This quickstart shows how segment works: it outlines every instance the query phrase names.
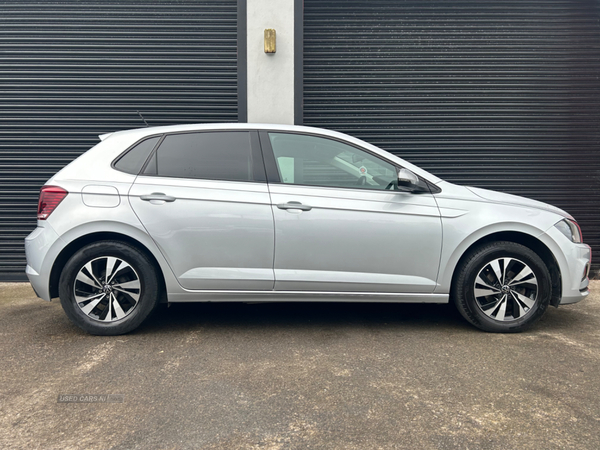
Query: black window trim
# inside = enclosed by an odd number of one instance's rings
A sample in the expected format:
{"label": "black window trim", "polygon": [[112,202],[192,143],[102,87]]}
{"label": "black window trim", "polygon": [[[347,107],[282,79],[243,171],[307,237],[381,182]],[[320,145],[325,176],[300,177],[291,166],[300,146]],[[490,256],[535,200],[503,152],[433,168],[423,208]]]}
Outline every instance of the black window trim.
{"label": "black window trim", "polygon": [[[234,128],[225,128],[223,129],[214,129],[188,130],[168,133],[164,133],[162,137],[150,153],[141,170],[138,176],[151,177],[170,178],[188,180],[220,181],[227,182],[254,183],[267,184],[267,176],[265,171],[264,156],[260,144],[258,132],[256,129]],[[218,132],[242,132],[249,133],[250,137],[251,150],[253,161],[253,174],[260,179],[250,180],[229,180],[223,179],[201,178],[177,177],[154,174],[145,174],[143,173],[167,136],[186,134],[215,133]]]}
{"label": "black window trim", "polygon": [[[332,140],[352,147],[369,154],[376,158],[394,166],[397,172],[403,167],[372,151],[363,147],[339,138],[316,133],[282,130],[266,129],[259,130],[260,141],[267,178],[269,184],[280,184],[301,186],[340,189],[350,189],[364,191],[384,191],[377,189],[362,189],[358,187],[328,186],[301,184],[295,184],[283,183],[280,178],[279,172],[269,136],[269,133],[288,134],[308,136]],[[442,192],[441,188],[429,181],[416,174],[418,178],[426,183],[431,194]],[[388,192],[407,192],[400,190],[388,190]]]}

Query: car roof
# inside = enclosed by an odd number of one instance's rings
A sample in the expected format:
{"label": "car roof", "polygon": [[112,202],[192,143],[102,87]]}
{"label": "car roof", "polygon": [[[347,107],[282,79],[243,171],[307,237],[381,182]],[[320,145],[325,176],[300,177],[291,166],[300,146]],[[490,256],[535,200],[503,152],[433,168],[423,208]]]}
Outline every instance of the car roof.
{"label": "car roof", "polygon": [[99,136],[102,141],[115,141],[128,142],[127,146],[145,137],[169,133],[221,130],[262,130],[292,132],[312,134],[336,138],[346,142],[353,143],[360,147],[366,148],[377,154],[394,160],[399,164],[426,178],[433,183],[438,183],[442,180],[430,173],[372,144],[352,136],[339,132],[320,128],[296,125],[257,123],[209,123],[207,124],[192,124],[149,127],[127,130],[104,134]]}
{"label": "car roof", "polygon": [[319,128],[303,126],[282,124],[252,123],[207,123],[203,124],[188,124],[150,127],[140,128],[114,132],[101,135],[99,137],[103,140],[110,136],[121,136],[134,134],[138,137],[150,136],[155,134],[172,133],[191,131],[222,130],[267,130],[290,131],[309,133],[341,137],[346,139],[350,136],[330,130]]}

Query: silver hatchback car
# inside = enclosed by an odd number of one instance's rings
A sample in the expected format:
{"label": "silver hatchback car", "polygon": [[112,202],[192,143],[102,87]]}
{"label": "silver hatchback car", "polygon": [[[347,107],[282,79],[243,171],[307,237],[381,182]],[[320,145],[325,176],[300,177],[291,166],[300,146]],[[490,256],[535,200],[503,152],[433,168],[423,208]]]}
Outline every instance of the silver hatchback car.
{"label": "silver hatchback car", "polygon": [[587,296],[591,251],[583,242],[578,225],[568,213],[543,203],[511,195],[451,184],[373,145],[341,133],[308,127],[248,124],[213,124],[146,128],[101,135],[101,142],[60,171],[40,191],[37,228],[26,238],[27,274],[36,294],[46,301],[58,296],[69,319],[91,334],[114,335],[128,332],[139,326],[160,302],[221,301],[351,301],[445,303],[452,300],[466,320],[484,331],[517,333],[538,321],[549,305],[576,303]]}

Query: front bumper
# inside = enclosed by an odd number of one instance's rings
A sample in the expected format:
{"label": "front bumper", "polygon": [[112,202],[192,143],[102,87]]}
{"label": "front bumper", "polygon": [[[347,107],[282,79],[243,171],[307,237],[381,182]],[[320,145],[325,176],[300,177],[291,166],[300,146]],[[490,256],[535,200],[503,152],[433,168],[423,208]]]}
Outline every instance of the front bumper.
{"label": "front bumper", "polygon": [[582,300],[589,295],[589,279],[588,277],[591,264],[591,248],[587,244],[571,242],[554,227],[545,232],[555,243],[559,245],[562,255],[555,251],[555,256],[559,265],[561,275],[562,293],[560,305],[572,304]]}
{"label": "front bumper", "polygon": [[569,264],[569,277],[571,282],[569,283],[563,274],[563,283],[562,296],[560,305],[572,304],[580,301],[589,295],[589,279],[588,277],[591,264],[591,248],[585,244],[578,244],[576,249],[572,253],[571,257],[568,258]]}

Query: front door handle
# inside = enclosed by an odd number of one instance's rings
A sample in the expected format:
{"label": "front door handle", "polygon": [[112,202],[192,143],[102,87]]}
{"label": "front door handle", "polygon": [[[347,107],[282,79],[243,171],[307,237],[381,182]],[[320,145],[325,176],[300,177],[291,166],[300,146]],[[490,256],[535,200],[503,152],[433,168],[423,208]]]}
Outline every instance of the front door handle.
{"label": "front door handle", "polygon": [[176,198],[171,196],[168,196],[163,193],[160,193],[156,192],[149,195],[144,195],[140,196],[140,199],[144,201],[157,201],[172,202],[176,200]]}
{"label": "front door handle", "polygon": [[303,205],[302,203],[294,201],[290,201],[290,202],[278,204],[277,205],[278,208],[283,210],[296,209],[296,210],[309,211],[313,208],[312,207],[307,205]]}

